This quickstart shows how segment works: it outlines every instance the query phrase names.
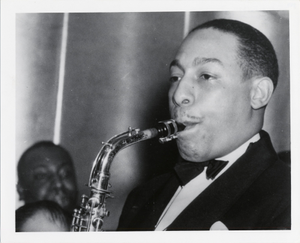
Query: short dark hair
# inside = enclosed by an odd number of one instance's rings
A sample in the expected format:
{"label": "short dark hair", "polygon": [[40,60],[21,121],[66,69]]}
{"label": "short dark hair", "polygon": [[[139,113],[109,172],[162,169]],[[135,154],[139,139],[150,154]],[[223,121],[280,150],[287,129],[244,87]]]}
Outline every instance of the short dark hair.
{"label": "short dark hair", "polygon": [[57,203],[50,201],[45,201],[38,201],[33,203],[29,203],[22,206],[16,210],[16,232],[21,232],[22,230],[23,225],[26,224],[27,220],[33,217],[36,213],[41,212],[45,213],[45,215],[50,221],[54,222],[58,221],[67,228],[70,227],[71,223],[71,215],[60,207]]}
{"label": "short dark hair", "polygon": [[55,148],[60,150],[72,164],[73,167],[73,161],[71,156],[67,150],[60,145],[57,145],[55,144],[51,141],[41,141],[36,143],[31,146],[24,152],[20,158],[18,163],[17,170],[19,178],[20,180],[20,175],[25,172],[23,170],[24,165],[26,162],[28,157],[32,152],[37,151],[44,149],[48,149]]}
{"label": "short dark hair", "polygon": [[239,47],[238,56],[241,61],[241,67],[243,71],[244,79],[248,79],[255,76],[262,77],[268,77],[272,80],[275,89],[277,85],[279,73],[278,63],[275,51],[271,43],[265,35],[258,30],[251,26],[245,23],[236,20],[224,19],[216,19],[202,24],[192,29],[190,33],[194,32],[198,30],[211,28],[216,29],[222,31],[226,33],[230,33],[236,36],[239,42]]}

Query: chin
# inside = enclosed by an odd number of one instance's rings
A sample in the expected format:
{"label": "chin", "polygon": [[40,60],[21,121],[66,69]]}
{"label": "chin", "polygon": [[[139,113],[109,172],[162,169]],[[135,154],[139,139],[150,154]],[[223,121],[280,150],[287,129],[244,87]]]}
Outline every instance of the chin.
{"label": "chin", "polygon": [[197,153],[192,151],[192,150],[178,146],[179,153],[181,157],[185,160],[193,162],[201,161],[200,158],[200,157]]}
{"label": "chin", "polygon": [[198,143],[190,143],[185,140],[185,141],[178,139],[177,141],[177,145],[180,156],[184,159],[188,161],[195,162],[202,162],[207,160],[210,159],[209,156],[210,148],[207,148],[206,144]]}

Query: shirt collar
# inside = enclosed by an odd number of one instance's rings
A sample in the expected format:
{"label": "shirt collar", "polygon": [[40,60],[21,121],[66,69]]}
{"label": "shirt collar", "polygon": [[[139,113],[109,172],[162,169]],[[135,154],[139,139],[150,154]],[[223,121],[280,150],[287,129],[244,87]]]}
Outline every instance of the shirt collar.
{"label": "shirt collar", "polygon": [[217,158],[217,160],[222,160],[226,161],[233,162],[235,161],[245,153],[247,149],[250,144],[250,143],[254,143],[258,141],[260,138],[259,132],[251,138],[239,147],[230,153],[220,158]]}
{"label": "shirt collar", "polygon": [[251,138],[239,147],[230,153],[222,157],[215,159],[218,160],[229,161],[225,168],[215,177],[215,179],[225,172],[235,161],[245,153],[249,145],[256,142],[260,139],[260,134],[258,133]]}

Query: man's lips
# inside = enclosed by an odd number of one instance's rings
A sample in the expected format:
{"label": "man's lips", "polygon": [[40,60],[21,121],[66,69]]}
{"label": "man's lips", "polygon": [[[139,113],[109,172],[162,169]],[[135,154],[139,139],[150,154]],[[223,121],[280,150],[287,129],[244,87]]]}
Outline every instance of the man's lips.
{"label": "man's lips", "polygon": [[173,116],[172,116],[175,120],[178,126],[178,132],[180,133],[190,129],[203,122],[203,116],[198,115],[196,116],[191,114],[184,110],[176,109],[174,109]]}
{"label": "man's lips", "polygon": [[182,122],[177,122],[178,124],[179,132],[182,131],[190,130],[191,129],[197,125],[199,124],[199,122],[191,121],[184,121]]}
{"label": "man's lips", "polygon": [[188,130],[192,129],[193,128],[200,123],[195,123],[187,122],[189,123],[184,123],[185,127],[185,131]]}
{"label": "man's lips", "polygon": [[187,127],[189,126],[193,126],[199,123],[199,122],[188,121],[184,121],[182,124]]}
{"label": "man's lips", "polygon": [[183,123],[176,122],[177,124],[178,132],[179,132],[183,131],[186,127]]}

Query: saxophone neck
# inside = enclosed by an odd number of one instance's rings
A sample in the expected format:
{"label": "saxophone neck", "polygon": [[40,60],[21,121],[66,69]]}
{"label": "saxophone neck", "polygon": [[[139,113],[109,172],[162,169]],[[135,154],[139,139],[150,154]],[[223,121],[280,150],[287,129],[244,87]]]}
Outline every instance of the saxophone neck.
{"label": "saxophone neck", "polygon": [[111,197],[108,187],[109,187],[110,169],[111,164],[116,154],[121,150],[136,143],[156,137],[158,137],[161,143],[167,142],[177,138],[177,133],[184,129],[174,120],[161,121],[156,127],[144,130],[128,128],[128,131],[124,132],[113,137],[103,144],[93,163],[88,185],[91,189],[91,196],[88,198],[84,197],[84,200],[79,211],[75,210],[73,218],[72,227],[73,231],[101,231],[104,217],[107,217],[109,212],[106,209],[105,204],[106,198]]}

